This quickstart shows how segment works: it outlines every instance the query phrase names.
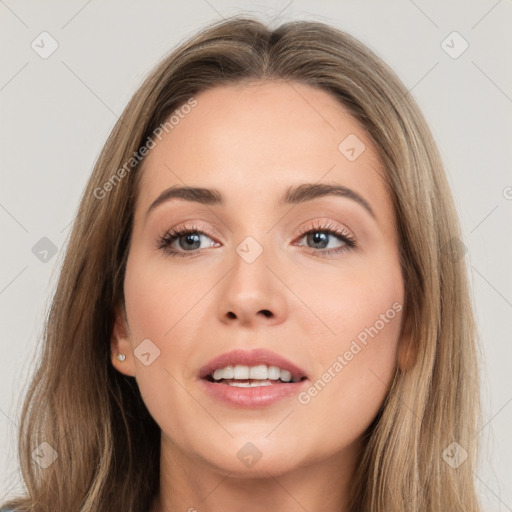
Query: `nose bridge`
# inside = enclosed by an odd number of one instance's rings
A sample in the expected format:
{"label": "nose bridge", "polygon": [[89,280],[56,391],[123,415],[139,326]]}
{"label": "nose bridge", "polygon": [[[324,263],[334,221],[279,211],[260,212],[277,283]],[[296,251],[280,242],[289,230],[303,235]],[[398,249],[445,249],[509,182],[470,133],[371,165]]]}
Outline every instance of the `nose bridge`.
{"label": "nose bridge", "polygon": [[251,322],[260,317],[271,318],[275,321],[281,321],[286,313],[286,298],[282,287],[271,270],[274,259],[274,252],[269,246],[270,240],[262,240],[263,234],[254,236],[248,235],[235,247],[232,262],[232,269],[226,277],[219,306],[219,314],[222,319],[237,319],[243,323]]}
{"label": "nose bridge", "polygon": [[269,240],[262,241],[262,236],[255,237],[250,235],[244,238],[235,248],[235,254],[233,258],[233,268],[230,279],[233,288],[243,295],[257,297],[263,295],[268,295],[271,283],[268,282],[271,274],[268,266],[271,266],[270,257],[272,251],[269,246]]}

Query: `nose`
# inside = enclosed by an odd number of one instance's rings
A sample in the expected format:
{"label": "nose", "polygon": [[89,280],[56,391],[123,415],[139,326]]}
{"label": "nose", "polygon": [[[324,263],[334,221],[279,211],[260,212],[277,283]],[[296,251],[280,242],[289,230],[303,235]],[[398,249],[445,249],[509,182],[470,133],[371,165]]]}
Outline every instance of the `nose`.
{"label": "nose", "polygon": [[[244,247],[241,243],[233,257],[233,267],[226,276],[220,289],[221,295],[218,308],[218,315],[221,322],[228,324],[236,324],[253,327],[258,324],[271,325],[276,325],[283,322],[288,313],[288,307],[286,289],[279,277],[278,265],[268,250],[264,249],[255,259],[247,257],[247,253],[243,251]],[[257,248],[248,244],[249,251],[260,251],[262,247]]]}

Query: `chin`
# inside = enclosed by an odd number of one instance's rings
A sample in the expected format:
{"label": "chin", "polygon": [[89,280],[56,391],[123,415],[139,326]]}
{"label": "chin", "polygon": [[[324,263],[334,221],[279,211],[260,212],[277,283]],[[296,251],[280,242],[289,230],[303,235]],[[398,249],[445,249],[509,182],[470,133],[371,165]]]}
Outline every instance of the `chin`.
{"label": "chin", "polygon": [[296,449],[300,445],[291,438],[284,436],[278,436],[276,432],[274,439],[266,438],[268,432],[264,434],[237,436],[224,443],[215,443],[215,448],[211,444],[207,453],[197,453],[208,465],[216,468],[220,473],[239,478],[268,478],[269,474],[275,476],[289,472],[301,466],[306,461]]}
{"label": "chin", "polygon": [[208,462],[216,467],[219,473],[228,475],[232,478],[256,479],[267,478],[270,476],[276,477],[292,471],[300,466],[300,464],[295,464],[287,458],[290,454],[282,453],[267,454],[258,460],[252,463],[245,463],[239,460],[236,455],[234,456],[223,457],[222,459],[209,460]]}

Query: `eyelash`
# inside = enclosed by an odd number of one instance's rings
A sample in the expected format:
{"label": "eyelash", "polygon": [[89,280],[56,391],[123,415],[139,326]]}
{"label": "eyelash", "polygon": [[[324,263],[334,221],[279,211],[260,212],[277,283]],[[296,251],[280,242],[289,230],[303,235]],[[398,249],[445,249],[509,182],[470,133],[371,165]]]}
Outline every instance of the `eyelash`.
{"label": "eyelash", "polygon": [[[326,257],[342,253],[354,248],[356,245],[356,241],[352,234],[345,229],[341,229],[330,223],[324,224],[319,223],[318,225],[300,230],[300,239],[309,234],[321,232],[339,238],[345,245],[336,249],[324,250],[316,250],[311,248],[319,257]],[[205,235],[211,239],[214,235],[197,226],[183,226],[171,229],[158,239],[157,244],[157,248],[162,250],[167,254],[171,256],[184,257],[193,256],[202,250],[198,249],[192,251],[178,251],[171,249],[171,244],[176,240],[183,236],[190,234],[194,234]]]}

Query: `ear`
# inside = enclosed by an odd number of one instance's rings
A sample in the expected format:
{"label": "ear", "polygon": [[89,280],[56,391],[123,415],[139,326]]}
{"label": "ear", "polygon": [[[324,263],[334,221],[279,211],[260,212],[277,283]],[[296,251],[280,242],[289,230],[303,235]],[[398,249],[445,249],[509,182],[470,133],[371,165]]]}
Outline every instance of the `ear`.
{"label": "ear", "polygon": [[[135,376],[133,353],[129,337],[129,331],[124,303],[115,308],[115,318],[111,336],[111,358],[113,366],[121,373],[130,376]],[[117,359],[118,354],[122,354],[126,356],[125,360],[121,361]]]}
{"label": "ear", "polygon": [[402,372],[406,372],[412,369],[416,363],[417,355],[417,348],[414,341],[413,316],[410,312],[404,312],[405,317],[398,345],[397,358],[398,366]]}

